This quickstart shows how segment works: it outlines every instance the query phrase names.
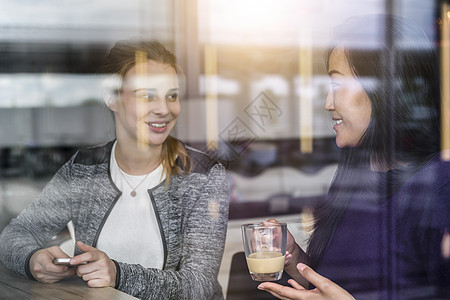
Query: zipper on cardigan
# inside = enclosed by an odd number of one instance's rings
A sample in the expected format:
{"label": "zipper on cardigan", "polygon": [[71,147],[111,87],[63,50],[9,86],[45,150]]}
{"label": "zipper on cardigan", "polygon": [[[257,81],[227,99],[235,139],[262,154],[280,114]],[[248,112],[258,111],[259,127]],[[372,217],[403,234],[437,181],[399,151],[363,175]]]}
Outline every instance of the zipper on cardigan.
{"label": "zipper on cardigan", "polygon": [[164,260],[162,269],[164,270],[166,265],[167,259],[167,247],[165,235],[162,226],[160,216],[159,217],[159,212],[156,206],[156,203],[154,199],[153,193],[149,190],[148,192],[152,203],[154,212],[156,217],[160,233],[163,246],[164,256]]}
{"label": "zipper on cardigan", "polygon": [[[109,143],[110,147],[108,147],[103,156],[103,157],[107,156],[108,158],[108,171],[107,169],[108,178],[109,182],[114,189],[117,193],[117,195],[105,215],[96,233],[93,240],[92,246],[95,247],[97,246],[98,239],[102,229],[110,213],[115,205],[122,194],[122,192],[118,189],[113,180],[111,174],[111,155],[115,155],[112,152],[113,145],[115,141],[115,140]],[[98,163],[97,166],[98,168]]]}
{"label": "zipper on cardigan", "polygon": [[116,197],[106,213],[97,231],[93,241],[93,245],[92,246],[96,248],[97,246],[98,239],[102,229],[109,215],[116,203],[120,197],[121,195],[121,191]]}

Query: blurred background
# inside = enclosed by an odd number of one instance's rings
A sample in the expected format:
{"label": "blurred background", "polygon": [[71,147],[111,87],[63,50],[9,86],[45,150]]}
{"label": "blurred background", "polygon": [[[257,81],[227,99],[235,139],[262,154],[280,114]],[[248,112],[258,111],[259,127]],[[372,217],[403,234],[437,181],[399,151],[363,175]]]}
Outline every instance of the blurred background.
{"label": "blurred background", "polygon": [[[182,113],[174,132],[175,136],[187,144],[211,153],[226,161],[231,191],[229,225],[226,248],[219,279],[229,300],[233,297],[230,275],[233,255],[242,251],[240,224],[274,217],[286,222],[298,241],[303,246],[308,235],[300,229],[300,222],[310,220],[315,206],[324,198],[337,165],[338,149],[335,144],[330,115],[323,108],[329,84],[324,64],[324,51],[333,27],[353,16],[374,13],[394,13],[412,19],[420,25],[438,51],[448,51],[448,37],[443,36],[443,27],[448,26],[449,11],[443,11],[444,0],[193,0],[139,0],[117,1],[95,0],[0,0],[0,230],[34,199],[54,173],[78,148],[103,143],[114,138],[113,120],[102,99],[102,76],[97,70],[110,47],[118,40],[136,37],[159,40],[175,53],[186,75],[186,92],[182,100]],[[376,44],[379,28],[375,28],[360,41],[362,45]]]}

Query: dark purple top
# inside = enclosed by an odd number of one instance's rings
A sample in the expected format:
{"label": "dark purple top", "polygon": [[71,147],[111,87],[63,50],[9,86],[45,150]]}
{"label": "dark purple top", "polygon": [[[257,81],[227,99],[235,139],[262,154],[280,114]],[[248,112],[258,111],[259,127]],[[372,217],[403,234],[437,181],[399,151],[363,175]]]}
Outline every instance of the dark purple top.
{"label": "dark purple top", "polygon": [[353,197],[341,222],[337,227],[317,268],[317,272],[332,280],[347,290],[357,299],[450,299],[450,258],[446,256],[442,244],[444,234],[449,234],[450,222],[450,162],[442,162],[437,155],[423,168],[415,174],[390,197],[389,201],[380,201],[374,193],[360,192]]}

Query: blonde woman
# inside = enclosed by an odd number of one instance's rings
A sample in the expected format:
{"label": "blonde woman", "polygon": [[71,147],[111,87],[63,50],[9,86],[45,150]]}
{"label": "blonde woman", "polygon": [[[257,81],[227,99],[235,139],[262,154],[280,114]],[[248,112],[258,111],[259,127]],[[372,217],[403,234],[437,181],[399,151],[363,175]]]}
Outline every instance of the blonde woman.
{"label": "blonde woman", "polygon": [[[80,276],[91,287],[110,286],[142,299],[223,299],[217,277],[224,246],[228,214],[228,189],[224,167],[204,154],[185,145],[170,135],[180,113],[180,96],[182,88],[182,74],[173,54],[158,42],[123,41],[116,43],[107,57],[100,72],[117,77],[117,87],[104,94],[107,105],[114,114],[116,139],[104,145],[78,151],[56,174],[36,200],[5,228],[0,237],[0,258],[8,268],[41,282],[50,283],[75,275]],[[46,243],[70,221],[74,223],[76,243],[75,255],[70,262],[76,269],[53,264],[54,258],[69,257],[58,247],[46,248]]]}

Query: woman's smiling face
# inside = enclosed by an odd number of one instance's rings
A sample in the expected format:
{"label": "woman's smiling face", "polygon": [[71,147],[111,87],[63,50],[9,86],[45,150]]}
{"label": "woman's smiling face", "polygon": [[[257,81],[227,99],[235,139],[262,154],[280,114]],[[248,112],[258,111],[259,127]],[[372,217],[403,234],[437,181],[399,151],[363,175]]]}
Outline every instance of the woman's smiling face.
{"label": "woman's smiling face", "polygon": [[151,61],[135,65],[125,76],[120,94],[119,100],[114,106],[114,110],[116,117],[116,129],[118,138],[124,138],[130,141],[134,141],[138,144],[152,146],[161,146],[163,142],[167,139],[175,124],[180,111],[179,88],[178,77],[176,72],[172,66]]}
{"label": "woman's smiling face", "polygon": [[328,72],[331,82],[325,105],[325,109],[331,112],[332,118],[337,124],[333,128],[336,133],[336,143],[340,148],[357,146],[368,127],[370,122],[372,109],[370,100],[364,89],[351,70],[343,48],[335,48],[330,56]]}

